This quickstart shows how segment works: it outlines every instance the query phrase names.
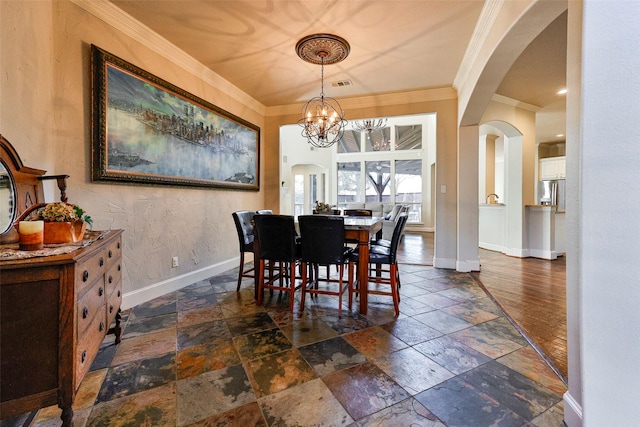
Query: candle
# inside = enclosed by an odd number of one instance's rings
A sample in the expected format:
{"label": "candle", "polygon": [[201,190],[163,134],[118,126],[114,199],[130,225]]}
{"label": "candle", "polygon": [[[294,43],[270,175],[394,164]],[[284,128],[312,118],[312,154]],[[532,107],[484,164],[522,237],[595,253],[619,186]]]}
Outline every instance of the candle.
{"label": "candle", "polygon": [[44,221],[19,221],[19,245],[21,250],[38,250],[43,248],[44,234]]}

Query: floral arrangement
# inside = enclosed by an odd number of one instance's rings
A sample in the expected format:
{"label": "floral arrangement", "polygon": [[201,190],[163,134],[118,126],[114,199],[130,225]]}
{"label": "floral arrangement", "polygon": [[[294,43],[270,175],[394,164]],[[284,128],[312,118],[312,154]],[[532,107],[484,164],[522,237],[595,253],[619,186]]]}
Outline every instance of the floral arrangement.
{"label": "floral arrangement", "polygon": [[315,207],[315,211],[318,212],[332,212],[335,206],[332,206],[326,203],[316,201]]}
{"label": "floral arrangement", "polygon": [[46,222],[73,222],[78,220],[82,220],[92,226],[92,218],[81,208],[77,205],[64,202],[58,202],[56,203],[49,203],[45,206],[37,211],[36,215],[36,219],[44,220]]}

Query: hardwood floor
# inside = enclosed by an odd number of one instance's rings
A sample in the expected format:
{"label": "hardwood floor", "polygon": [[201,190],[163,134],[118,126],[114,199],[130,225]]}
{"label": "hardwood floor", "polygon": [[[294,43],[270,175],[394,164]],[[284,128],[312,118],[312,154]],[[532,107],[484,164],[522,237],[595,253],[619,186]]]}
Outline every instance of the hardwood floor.
{"label": "hardwood floor", "polygon": [[399,263],[425,265],[433,265],[434,245],[433,233],[405,233],[399,245],[397,255]]}
{"label": "hardwood floor", "polygon": [[[566,383],[567,375],[566,279],[566,266],[565,257],[560,257],[556,260],[545,260],[533,258],[519,258],[509,257],[501,253],[480,249],[481,272],[470,273],[485,289],[556,372]],[[406,233],[399,248],[398,258],[401,263],[432,265],[433,257],[433,233]]]}

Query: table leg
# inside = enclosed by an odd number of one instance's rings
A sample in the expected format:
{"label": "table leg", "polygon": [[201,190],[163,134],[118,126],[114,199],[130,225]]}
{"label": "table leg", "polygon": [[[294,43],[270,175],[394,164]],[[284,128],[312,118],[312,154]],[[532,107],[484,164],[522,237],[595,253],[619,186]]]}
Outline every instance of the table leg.
{"label": "table leg", "polygon": [[361,232],[359,238],[359,249],[358,277],[360,289],[359,293],[360,301],[360,314],[367,315],[368,299],[368,291],[369,261],[369,232]]}

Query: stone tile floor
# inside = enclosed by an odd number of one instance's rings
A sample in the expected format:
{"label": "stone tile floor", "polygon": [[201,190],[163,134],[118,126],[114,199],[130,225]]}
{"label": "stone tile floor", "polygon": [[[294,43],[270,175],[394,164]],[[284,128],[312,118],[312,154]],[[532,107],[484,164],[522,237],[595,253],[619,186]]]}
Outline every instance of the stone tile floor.
{"label": "stone tile floor", "polygon": [[[83,381],[74,405],[76,426],[471,426],[563,426],[562,395],[567,388],[468,274],[417,265],[401,264],[401,315],[395,319],[390,297],[371,296],[367,317],[345,308],[339,318],[336,297],[307,298],[305,310],[289,313],[287,298],[276,293],[261,306],[254,304],[252,281],[247,279],[240,292],[235,292],[237,269],[194,284],[128,310],[123,317],[123,340],[117,347],[108,335],[91,369]],[[60,426],[58,407],[52,407],[1,422],[1,426]]]}

